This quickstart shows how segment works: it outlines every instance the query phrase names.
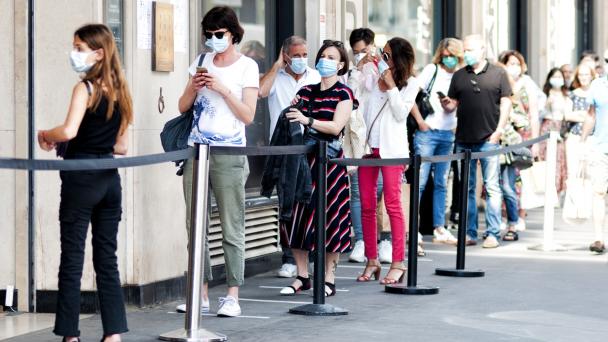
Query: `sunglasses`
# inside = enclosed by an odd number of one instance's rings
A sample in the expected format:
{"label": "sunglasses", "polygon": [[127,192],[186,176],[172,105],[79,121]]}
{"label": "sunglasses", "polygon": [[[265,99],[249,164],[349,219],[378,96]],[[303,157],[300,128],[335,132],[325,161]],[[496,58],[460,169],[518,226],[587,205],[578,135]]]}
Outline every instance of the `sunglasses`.
{"label": "sunglasses", "polygon": [[211,38],[215,35],[216,38],[221,40],[228,31],[227,30],[225,31],[219,31],[211,32],[207,31],[203,34],[206,38],[207,39],[213,39]]}
{"label": "sunglasses", "polygon": [[388,63],[391,57],[391,56],[387,51],[386,53],[383,49],[379,49],[381,55],[383,60]]}
{"label": "sunglasses", "polygon": [[473,88],[473,92],[476,93],[480,93],[481,91],[481,89],[480,89],[477,81],[472,79],[470,81],[471,85],[472,83]]}
{"label": "sunglasses", "polygon": [[344,48],[344,46],[343,42],[340,41],[327,39],[328,40],[324,40],[322,44],[325,46],[334,46],[340,48]]}

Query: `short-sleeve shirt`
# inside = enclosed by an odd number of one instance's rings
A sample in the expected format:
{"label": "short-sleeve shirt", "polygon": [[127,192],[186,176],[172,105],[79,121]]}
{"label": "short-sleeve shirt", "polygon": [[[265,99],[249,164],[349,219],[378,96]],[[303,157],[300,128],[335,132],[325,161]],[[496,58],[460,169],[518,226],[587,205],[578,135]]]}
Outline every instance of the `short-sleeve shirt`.
{"label": "short-sleeve shirt", "polygon": [[[301,88],[297,93],[303,101],[303,114],[320,121],[332,121],[337,107],[340,102],[348,100],[354,101],[354,97],[351,89],[347,86],[340,82],[336,82],[333,86],[320,92],[320,83],[312,85],[308,85]],[[329,141],[338,138],[328,134],[320,133],[319,136]],[[307,113],[311,99],[314,93],[314,101],[311,107],[312,113]]]}
{"label": "short-sleeve shirt", "polygon": [[480,73],[476,74],[472,67],[468,66],[459,70],[454,75],[448,93],[449,98],[458,100],[456,138],[456,142],[463,143],[481,143],[487,140],[497,127],[500,115],[500,102],[502,97],[511,97],[512,91],[507,74],[505,69],[488,62]]}
{"label": "short-sleeve shirt", "polygon": [[[193,112],[194,116],[192,128],[189,138],[189,144],[197,143],[226,146],[246,146],[245,125],[231,110],[223,97],[218,93],[205,87],[199,90],[193,105]],[[244,88],[259,88],[259,73],[257,63],[251,58],[241,55],[236,62],[226,67],[218,67],[213,62],[216,53],[206,53],[202,66],[207,68],[208,72],[218,78],[225,85],[238,100],[242,100]],[[190,75],[195,75],[200,55],[191,65],[189,69]]]}
{"label": "short-sleeve shirt", "polygon": [[597,79],[592,82],[589,92],[588,99],[590,105],[594,106],[596,118],[593,135],[590,138],[597,144],[599,151],[608,154],[608,78],[603,77]]}
{"label": "short-sleeve shirt", "polygon": [[270,132],[269,137],[272,137],[279,116],[283,109],[287,108],[291,103],[297,92],[302,86],[319,83],[321,80],[319,73],[314,69],[307,67],[307,69],[298,81],[283,69],[279,70],[268,96],[268,103],[271,122],[270,123]]}

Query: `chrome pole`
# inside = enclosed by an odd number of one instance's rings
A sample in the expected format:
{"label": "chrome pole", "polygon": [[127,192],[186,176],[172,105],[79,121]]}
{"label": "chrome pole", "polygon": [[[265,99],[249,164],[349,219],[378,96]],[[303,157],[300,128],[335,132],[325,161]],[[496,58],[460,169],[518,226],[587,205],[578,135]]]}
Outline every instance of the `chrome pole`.
{"label": "chrome pole", "polygon": [[207,232],[207,212],[209,168],[209,145],[195,144],[195,158],[188,162],[193,162],[191,209],[188,270],[187,289],[187,310],[185,320],[185,328],[176,330],[162,335],[158,339],[168,341],[192,341],[200,342],[227,341],[227,336],[210,332],[201,327],[201,287],[203,279],[204,266],[204,244]]}

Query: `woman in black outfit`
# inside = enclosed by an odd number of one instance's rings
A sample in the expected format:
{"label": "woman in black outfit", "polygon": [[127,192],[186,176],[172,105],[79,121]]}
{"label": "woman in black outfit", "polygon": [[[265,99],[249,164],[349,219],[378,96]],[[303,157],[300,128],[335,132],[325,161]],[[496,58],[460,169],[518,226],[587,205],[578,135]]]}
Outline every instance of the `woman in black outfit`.
{"label": "woman in black outfit", "polygon": [[[101,341],[120,341],[120,334],[128,331],[125,310],[116,257],[118,227],[122,214],[120,177],[116,169],[87,171],[61,171],[60,176],[62,181],[60,209],[61,259],[60,263],[57,306],[54,332],[68,342],[79,341],[80,332],[78,328],[80,301],[80,289],[84,258],[85,243],[89,222],[92,226],[93,258],[104,334]],[[47,152],[59,146],[65,159],[93,159],[112,158],[116,154],[127,154],[127,129],[133,118],[131,96],[127,86],[112,33],[104,24],[84,25],[75,32],[70,60],[74,70],[82,75],[82,80],[75,85],[66,120],[63,124],[49,130],[38,131],[39,146]]]}

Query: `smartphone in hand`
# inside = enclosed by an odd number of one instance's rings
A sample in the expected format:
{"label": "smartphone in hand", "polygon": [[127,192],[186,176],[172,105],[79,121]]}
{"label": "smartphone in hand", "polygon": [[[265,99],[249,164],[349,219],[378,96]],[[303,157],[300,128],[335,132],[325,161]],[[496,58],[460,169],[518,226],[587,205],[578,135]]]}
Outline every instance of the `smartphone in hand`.
{"label": "smartphone in hand", "polygon": [[440,100],[443,100],[446,96],[443,92],[439,91],[437,91],[437,94]]}
{"label": "smartphone in hand", "polygon": [[197,67],[196,69],[196,73],[202,73],[200,74],[208,73],[208,69],[205,67]]}

